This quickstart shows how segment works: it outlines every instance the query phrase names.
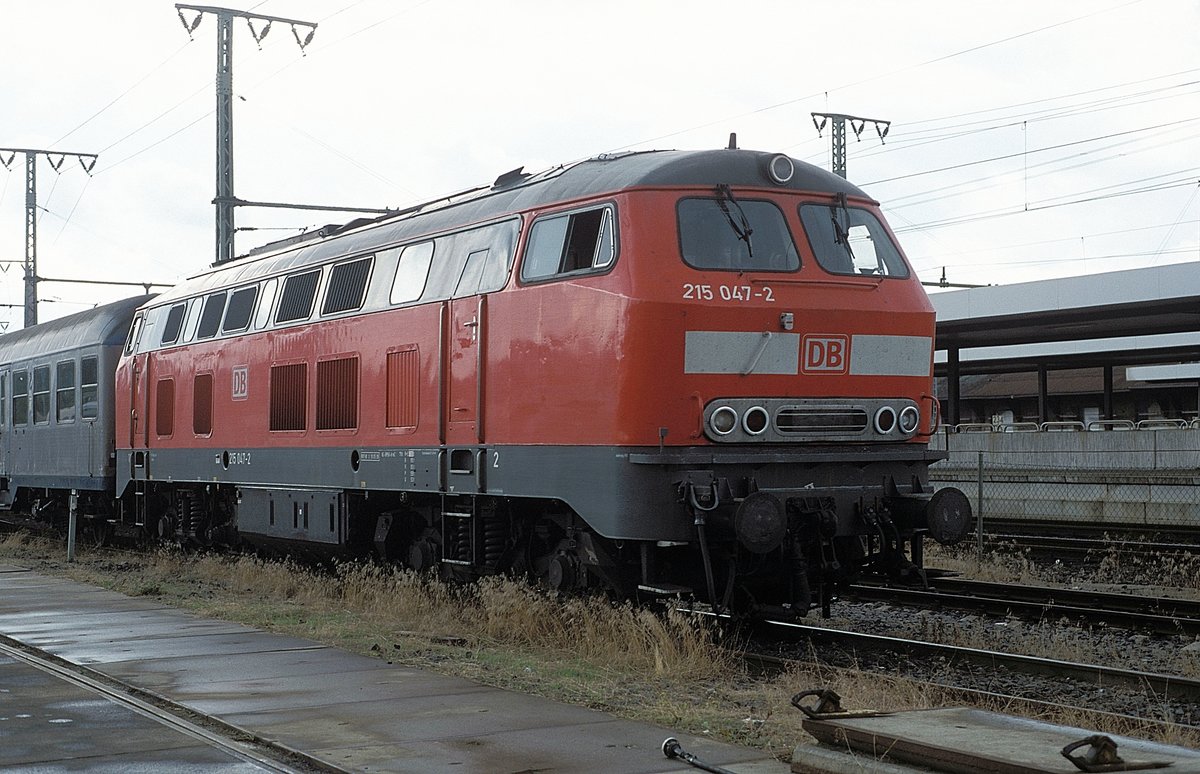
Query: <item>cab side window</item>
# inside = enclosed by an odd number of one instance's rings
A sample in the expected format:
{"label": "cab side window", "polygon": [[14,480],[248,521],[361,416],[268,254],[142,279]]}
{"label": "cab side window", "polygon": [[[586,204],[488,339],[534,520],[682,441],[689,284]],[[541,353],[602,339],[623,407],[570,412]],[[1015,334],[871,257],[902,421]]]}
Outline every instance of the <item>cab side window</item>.
{"label": "cab side window", "polygon": [[527,281],[550,279],[562,275],[604,270],[612,264],[616,255],[613,210],[608,206],[537,219],[531,229],[522,264],[521,279]]}

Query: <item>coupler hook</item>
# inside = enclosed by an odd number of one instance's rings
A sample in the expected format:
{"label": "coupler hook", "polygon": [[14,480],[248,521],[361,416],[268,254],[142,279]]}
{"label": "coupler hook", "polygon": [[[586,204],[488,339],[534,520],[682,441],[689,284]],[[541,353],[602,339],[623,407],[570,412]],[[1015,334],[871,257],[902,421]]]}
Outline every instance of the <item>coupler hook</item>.
{"label": "coupler hook", "polygon": [[662,743],[662,751],[667,759],[679,759],[698,769],[716,774],[735,774],[731,770],[705,763],[692,754],[685,751],[675,737],[669,737]]}

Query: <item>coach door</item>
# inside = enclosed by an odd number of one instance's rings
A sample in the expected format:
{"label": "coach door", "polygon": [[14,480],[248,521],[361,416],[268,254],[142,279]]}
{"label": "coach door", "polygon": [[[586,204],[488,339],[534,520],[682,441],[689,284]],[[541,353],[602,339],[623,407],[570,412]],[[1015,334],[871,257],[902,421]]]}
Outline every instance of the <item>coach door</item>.
{"label": "coach door", "polygon": [[7,479],[7,463],[10,452],[10,436],[8,420],[9,369],[0,369],[0,479]]}

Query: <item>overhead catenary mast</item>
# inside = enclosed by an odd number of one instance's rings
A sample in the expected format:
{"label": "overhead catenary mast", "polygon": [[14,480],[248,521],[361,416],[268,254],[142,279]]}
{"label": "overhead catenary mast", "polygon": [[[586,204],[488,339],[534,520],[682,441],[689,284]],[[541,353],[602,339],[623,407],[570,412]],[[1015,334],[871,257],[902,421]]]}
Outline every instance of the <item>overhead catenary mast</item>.
{"label": "overhead catenary mast", "polygon": [[827,124],[831,122],[832,157],[831,172],[843,178],[847,178],[846,146],[846,123],[849,121],[857,139],[861,140],[861,134],[868,122],[874,125],[882,143],[890,128],[890,121],[841,114],[815,113],[811,115],[819,136]]}
{"label": "overhead catenary mast", "polygon": [[[233,95],[232,88],[233,66],[233,18],[245,18],[252,35],[260,46],[274,22],[289,24],[302,53],[314,36],[317,24],[309,22],[218,7],[175,4],[179,17],[190,37],[206,13],[217,16],[216,141],[216,194],[214,198],[216,226],[216,245],[214,266],[225,263],[234,258],[234,209],[237,204],[233,189]],[[184,15],[184,10],[196,12],[196,16],[189,22]],[[301,37],[300,29],[307,29],[307,36]],[[264,23],[256,29],[255,22]]]}
{"label": "overhead catenary mast", "polygon": [[24,148],[0,148],[0,164],[10,170],[17,154],[23,154],[25,158],[26,180],[25,253],[23,265],[25,278],[24,328],[30,328],[38,323],[37,298],[37,286],[39,279],[37,272],[36,228],[37,224],[36,165],[38,156],[44,156],[57,173],[68,157],[76,157],[89,176],[98,158],[97,154],[76,153]]}

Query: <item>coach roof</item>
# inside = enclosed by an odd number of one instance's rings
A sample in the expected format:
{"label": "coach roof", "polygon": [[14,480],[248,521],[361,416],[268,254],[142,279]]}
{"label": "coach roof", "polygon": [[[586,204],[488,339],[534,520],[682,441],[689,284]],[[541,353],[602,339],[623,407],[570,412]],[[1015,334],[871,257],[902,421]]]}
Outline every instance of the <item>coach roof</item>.
{"label": "coach roof", "polygon": [[153,295],[140,295],[115,302],[10,333],[0,337],[0,363],[11,363],[32,359],[51,360],[55,355],[87,347],[118,346],[124,342],[134,311],[154,297]]}
{"label": "coach roof", "polygon": [[276,250],[238,260],[203,273],[160,296],[161,303],[216,289],[234,286],[304,266],[353,255],[492,220],[521,211],[640,188],[685,187],[728,185],[745,188],[768,188],[829,195],[841,193],[861,199],[871,199],[862,190],[842,178],[805,162],[791,159],[795,172],[787,182],[777,184],[768,176],[767,166],[779,154],[729,149],[702,151],[655,151],[608,154],[535,174],[525,174],[519,169],[501,176],[493,185],[434,200],[401,212],[321,230],[325,237],[282,245]]}

